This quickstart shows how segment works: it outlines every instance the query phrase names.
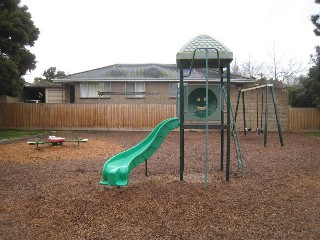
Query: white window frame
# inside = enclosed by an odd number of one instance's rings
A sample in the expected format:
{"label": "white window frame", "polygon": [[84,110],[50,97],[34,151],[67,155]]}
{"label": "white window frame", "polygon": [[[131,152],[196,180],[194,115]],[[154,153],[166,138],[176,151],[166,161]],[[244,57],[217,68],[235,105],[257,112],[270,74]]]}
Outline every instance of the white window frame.
{"label": "white window frame", "polygon": [[[143,98],[145,97],[144,92],[145,94],[145,82],[126,82],[126,94],[127,92],[126,98]],[[128,92],[128,84],[133,84],[134,86],[132,87],[134,87],[133,91]],[[140,94],[132,94],[134,93],[142,93]]]}
{"label": "white window frame", "polygon": [[[111,92],[111,82],[82,82],[84,83],[80,83],[80,98],[84,99],[87,98],[99,98],[98,91],[101,92]],[[101,95],[100,98],[109,98],[112,96],[108,95]]]}
{"label": "white window frame", "polygon": [[[176,98],[177,96],[177,92],[179,85],[179,83],[177,82],[169,82],[169,98]],[[176,88],[173,90],[175,84]]]}

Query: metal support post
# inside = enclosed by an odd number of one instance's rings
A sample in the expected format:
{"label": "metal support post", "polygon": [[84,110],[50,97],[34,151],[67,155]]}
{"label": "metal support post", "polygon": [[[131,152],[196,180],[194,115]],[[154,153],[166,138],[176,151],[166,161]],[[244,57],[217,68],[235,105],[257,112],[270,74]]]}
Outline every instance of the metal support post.
{"label": "metal support post", "polygon": [[259,103],[258,96],[259,98],[258,92],[257,90],[256,95],[256,107],[257,105],[256,110],[256,129],[254,130],[258,131],[259,127]]}
{"label": "metal support post", "polygon": [[280,122],[278,114],[277,106],[275,100],[274,91],[273,87],[271,87],[271,91],[273,100],[274,107],[276,118],[278,130],[279,137],[281,146],[284,146],[283,141],[282,133],[281,129]]}
{"label": "metal support post", "polygon": [[245,101],[244,94],[245,94],[242,90],[242,98],[243,112],[243,119],[244,131],[244,135],[246,135],[246,122],[245,107]]}
{"label": "metal support post", "polygon": [[206,57],[205,68],[206,90],[206,121],[205,123],[206,129],[205,146],[206,144],[205,153],[205,188],[209,187],[208,186],[208,107],[209,109],[208,102],[208,66],[208,51],[206,48],[205,52]]}
{"label": "metal support post", "polygon": [[236,122],[238,111],[239,104],[240,100],[241,93],[241,89],[239,89],[238,92],[237,100],[235,114],[234,118],[235,122]]}
{"label": "metal support post", "polygon": [[[221,156],[221,160],[220,169],[223,170],[224,168],[224,134],[224,110],[223,112],[224,104],[224,98],[222,92],[223,91],[220,91],[220,95],[221,111],[221,128],[220,132],[221,138],[221,151],[220,149]],[[220,71],[220,89],[223,89],[223,69],[221,66]]]}
{"label": "metal support post", "polygon": [[146,160],[145,163],[145,176],[148,177],[148,163],[147,165],[148,160]]}
{"label": "metal support post", "polygon": [[231,118],[230,113],[231,104],[230,97],[230,63],[228,63],[227,68],[227,147],[226,166],[226,181],[229,181],[230,177],[230,133]]}
{"label": "metal support post", "polygon": [[264,99],[263,92],[262,90],[261,99],[261,109],[260,124],[260,128],[262,132],[263,119],[264,103],[263,104]]}
{"label": "metal support post", "polygon": [[268,120],[268,88],[270,87],[266,86],[265,88],[266,94],[265,93],[266,97],[266,99],[265,103],[266,101],[265,112],[265,119],[264,134],[264,147],[268,146],[267,145],[267,136]]}
{"label": "metal support post", "polygon": [[180,67],[180,76],[179,89],[180,107],[180,181],[183,181],[184,167],[184,94],[183,75],[183,69],[184,68]]}

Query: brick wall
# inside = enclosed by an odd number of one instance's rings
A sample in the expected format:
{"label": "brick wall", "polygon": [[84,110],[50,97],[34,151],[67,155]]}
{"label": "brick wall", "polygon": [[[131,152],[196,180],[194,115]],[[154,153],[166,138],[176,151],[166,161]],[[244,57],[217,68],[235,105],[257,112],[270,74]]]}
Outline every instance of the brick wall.
{"label": "brick wall", "polygon": [[[286,89],[274,89],[275,100],[278,112],[281,128],[284,132],[288,130],[288,94]],[[257,112],[256,90],[245,92],[246,122],[247,127],[251,127],[254,132],[257,126]],[[271,92],[269,89],[268,100],[268,130],[273,131],[277,131],[277,125],[275,112],[272,97]],[[240,97],[239,107],[237,117],[237,126],[240,131],[243,131],[243,115],[242,100]],[[231,103],[233,108],[234,114],[236,107],[238,92],[238,88],[232,86],[231,91]],[[260,123],[261,119],[261,106],[262,108],[261,100],[261,96],[262,88],[258,92],[258,127],[261,127]],[[264,98],[263,107],[265,113],[266,106],[265,95],[264,91]],[[264,128],[265,122],[265,115],[263,112],[263,119],[262,128]],[[250,118],[250,110],[251,112],[251,121]]]}
{"label": "brick wall", "polygon": [[[132,98],[128,98],[124,95],[113,95],[109,98],[100,98],[100,103],[104,103],[117,104],[121,103],[132,104],[176,104],[176,99],[169,96],[169,82],[145,82],[145,91],[148,93],[154,93],[154,95],[146,95],[142,98],[136,99]],[[257,109],[256,94],[258,91],[258,119],[259,117],[258,127],[261,128],[260,121],[261,117],[260,113],[262,105],[261,102],[261,98],[262,90],[264,93],[264,98],[263,107],[265,112],[265,93],[262,89],[245,92],[246,120],[246,125],[254,130],[256,129],[257,125],[256,121],[257,117],[256,113]],[[288,131],[288,94],[286,89],[274,89],[276,103],[281,127],[283,131]],[[269,89],[268,106],[268,130],[273,131],[277,131],[277,124],[271,92]],[[85,99],[80,99],[80,84],[75,84],[75,103],[95,103],[99,102],[99,98]],[[239,85],[231,84],[231,102],[233,109],[234,114],[235,112],[238,93]],[[242,100],[240,97],[240,100],[237,117],[237,126],[240,131],[243,131],[243,121]],[[112,82],[111,87],[113,92],[125,92],[125,82]],[[262,128],[264,128],[265,122],[265,115],[263,112],[263,119]]]}

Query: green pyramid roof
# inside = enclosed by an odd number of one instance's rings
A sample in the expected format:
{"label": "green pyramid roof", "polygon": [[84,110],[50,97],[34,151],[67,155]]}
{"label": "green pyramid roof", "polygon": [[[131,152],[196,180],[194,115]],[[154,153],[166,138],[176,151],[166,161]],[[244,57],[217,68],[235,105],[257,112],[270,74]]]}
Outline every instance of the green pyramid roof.
{"label": "green pyramid roof", "polygon": [[206,52],[204,48],[208,48],[208,52],[207,56],[208,58],[209,68],[215,68],[219,67],[218,55],[216,50],[218,50],[219,54],[220,63],[220,67],[226,67],[228,63],[232,62],[233,58],[233,53],[225,46],[221,43],[215,39],[209,36],[205,35],[201,35],[192,39],[184,45],[176,55],[177,66],[184,68],[190,68],[194,53],[196,50],[194,58],[193,68],[205,68],[206,56]]}

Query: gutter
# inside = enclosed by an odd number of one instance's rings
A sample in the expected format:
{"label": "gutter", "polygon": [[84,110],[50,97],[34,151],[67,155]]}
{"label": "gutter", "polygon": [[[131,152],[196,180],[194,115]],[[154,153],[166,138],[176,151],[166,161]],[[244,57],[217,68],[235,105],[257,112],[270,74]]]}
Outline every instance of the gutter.
{"label": "gutter", "polygon": [[[125,78],[111,78],[113,79],[107,78],[93,78],[95,79],[89,78],[62,79],[64,78],[60,79],[53,79],[52,81],[56,83],[63,83],[92,82],[179,82],[179,79],[165,78],[158,79],[150,78],[129,78],[131,79]],[[242,78],[240,79],[231,79],[231,83],[250,83],[254,82],[254,80]],[[185,82],[205,82],[205,79],[193,78],[187,78],[186,77]],[[208,79],[209,82],[215,82],[219,83],[221,79],[215,78],[217,79]]]}

